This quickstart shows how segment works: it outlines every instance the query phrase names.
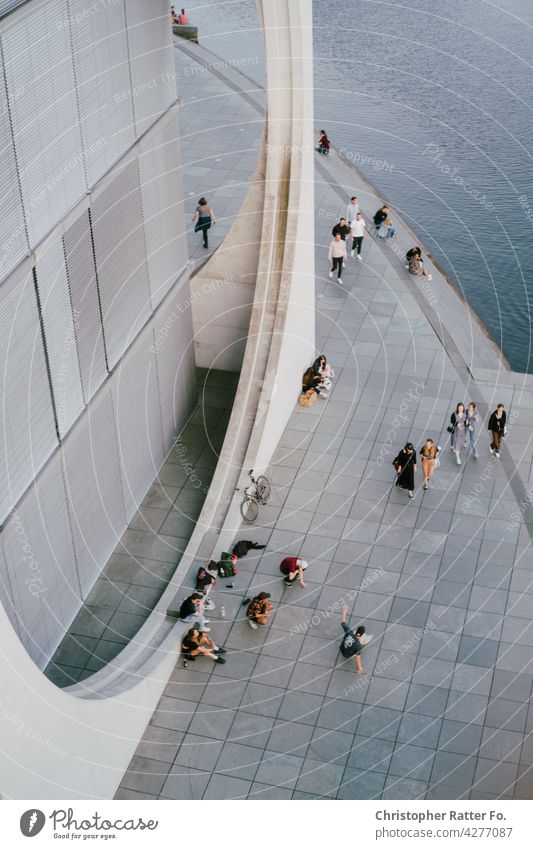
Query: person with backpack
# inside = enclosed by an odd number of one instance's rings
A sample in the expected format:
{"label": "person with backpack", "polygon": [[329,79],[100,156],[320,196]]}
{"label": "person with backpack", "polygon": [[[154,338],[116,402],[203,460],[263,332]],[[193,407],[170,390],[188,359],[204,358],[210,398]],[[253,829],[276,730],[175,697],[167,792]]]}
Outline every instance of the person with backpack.
{"label": "person with backpack", "polygon": [[270,597],[270,593],[262,592],[249,601],[246,613],[249,625],[253,630],[257,629],[258,625],[268,625],[268,619],[272,617],[273,604],[268,600]]}
{"label": "person with backpack", "polygon": [[197,656],[203,655],[209,657],[219,664],[225,664],[225,659],[219,656],[226,653],[225,648],[216,646],[213,640],[197,627],[193,626],[184,636],[181,643],[181,649],[183,656],[183,666],[186,668],[189,662],[194,661]]}
{"label": "person with backpack", "polygon": [[280,571],[284,576],[285,574],[284,583],[286,587],[292,587],[298,578],[299,579],[301,587],[305,588],[306,586],[304,579],[304,570],[308,567],[308,563],[304,560],[297,557],[285,557],[280,564]]}
{"label": "person with backpack", "polygon": [[356,629],[355,633],[346,623],[347,614],[349,609],[347,605],[342,608],[341,626],[344,632],[344,636],[340,646],[340,652],[344,658],[355,658],[357,673],[364,673],[361,660],[359,656],[364,646],[370,640],[365,635],[366,630],[364,626],[360,625]]}

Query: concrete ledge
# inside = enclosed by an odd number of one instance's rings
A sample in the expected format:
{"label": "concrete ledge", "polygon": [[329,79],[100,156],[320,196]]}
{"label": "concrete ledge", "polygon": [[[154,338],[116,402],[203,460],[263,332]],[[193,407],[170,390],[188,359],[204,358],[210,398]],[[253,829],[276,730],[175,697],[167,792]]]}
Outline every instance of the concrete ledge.
{"label": "concrete ledge", "polygon": [[184,25],[174,24],[173,27],[173,34],[179,37],[193,42],[198,44],[198,28],[189,24]]}

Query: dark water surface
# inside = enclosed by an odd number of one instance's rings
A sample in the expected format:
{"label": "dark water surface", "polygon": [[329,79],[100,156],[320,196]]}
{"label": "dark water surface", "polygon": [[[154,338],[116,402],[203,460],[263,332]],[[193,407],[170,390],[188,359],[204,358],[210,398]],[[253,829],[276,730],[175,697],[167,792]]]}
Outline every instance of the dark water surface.
{"label": "dark water surface", "polygon": [[[531,309],[533,302],[533,0],[394,0],[388,3],[377,0],[313,0],[316,126],[325,126],[335,146],[340,148],[397,209],[447,271],[516,370],[533,372]],[[228,59],[243,60],[242,71],[264,84],[264,65],[250,60],[262,53],[254,0],[210,3],[196,0],[187,6],[192,23],[199,23],[201,43]]]}

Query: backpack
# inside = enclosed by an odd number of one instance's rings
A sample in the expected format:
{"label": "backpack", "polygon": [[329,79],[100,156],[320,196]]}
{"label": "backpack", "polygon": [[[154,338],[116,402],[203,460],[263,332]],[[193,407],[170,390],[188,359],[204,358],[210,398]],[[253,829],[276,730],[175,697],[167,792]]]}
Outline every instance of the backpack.
{"label": "backpack", "polygon": [[221,558],[218,564],[218,573],[219,577],[224,578],[232,577],[237,574],[239,570],[235,565],[235,562],[233,556],[227,552],[221,552]]}

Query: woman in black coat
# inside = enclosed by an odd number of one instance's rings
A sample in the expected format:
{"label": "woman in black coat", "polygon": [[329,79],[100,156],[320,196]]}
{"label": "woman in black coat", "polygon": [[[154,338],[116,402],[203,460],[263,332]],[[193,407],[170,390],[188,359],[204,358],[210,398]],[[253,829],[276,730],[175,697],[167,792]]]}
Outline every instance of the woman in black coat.
{"label": "woman in black coat", "polygon": [[392,462],[397,472],[396,486],[409,490],[409,497],[414,499],[414,476],[416,469],[416,453],[413,445],[409,441]]}

